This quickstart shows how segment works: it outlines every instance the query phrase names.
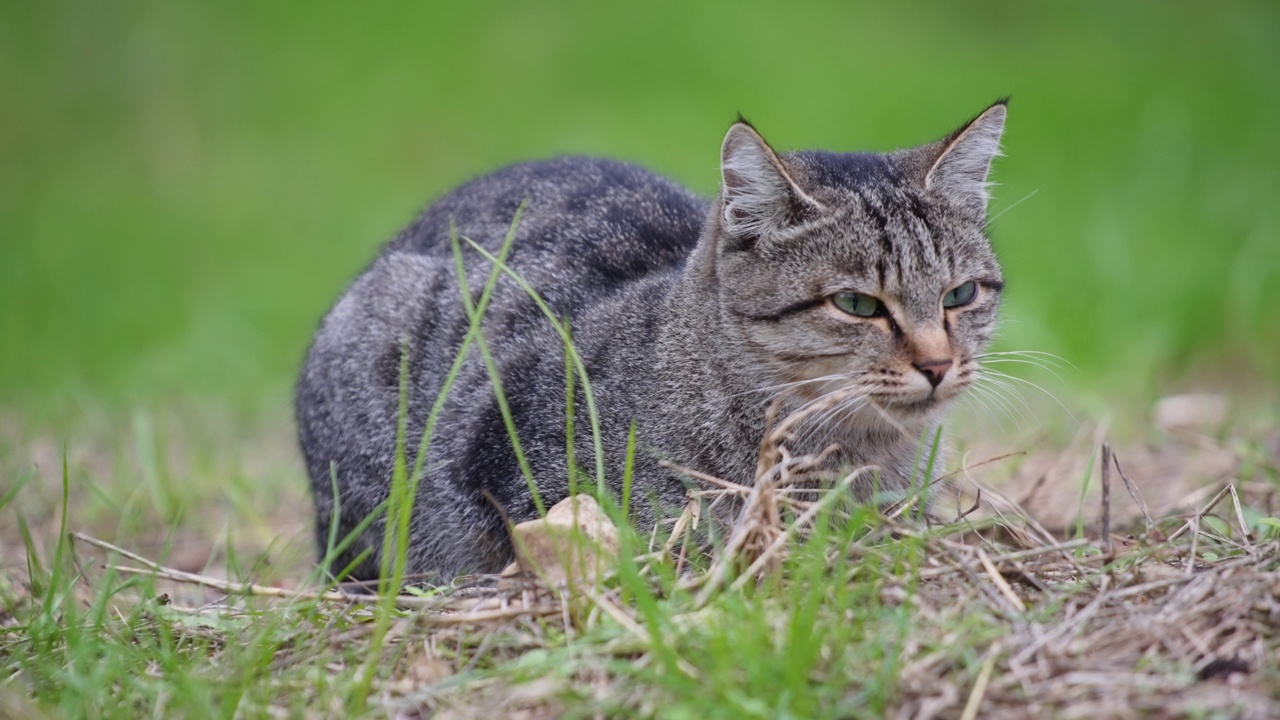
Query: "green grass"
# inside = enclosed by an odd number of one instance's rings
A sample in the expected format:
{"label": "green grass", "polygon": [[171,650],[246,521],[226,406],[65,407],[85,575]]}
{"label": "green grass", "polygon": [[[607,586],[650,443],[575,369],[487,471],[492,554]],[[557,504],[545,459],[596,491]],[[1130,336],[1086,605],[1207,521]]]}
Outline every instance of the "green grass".
{"label": "green grass", "polygon": [[[1043,710],[1097,713],[1159,710],[1182,718],[1268,711],[1280,697],[1280,678],[1266,666],[1280,647],[1280,635],[1252,610],[1274,582],[1280,547],[1266,532],[1280,521],[1257,515],[1251,523],[1258,545],[1250,545],[1228,510],[1193,517],[1197,529],[1170,543],[1185,518],[1165,518],[1113,561],[1087,538],[1068,545],[1074,559],[1064,563],[1056,553],[1001,557],[1013,549],[994,539],[992,523],[962,521],[926,530],[836,497],[760,583],[723,584],[712,591],[689,581],[714,576],[703,568],[680,575],[672,554],[643,554],[647,537],[623,525],[619,561],[607,576],[558,596],[525,584],[467,594],[451,588],[401,597],[399,604],[428,609],[406,612],[387,596],[368,604],[301,595],[283,599],[202,593],[193,586],[112,569],[139,563],[67,537],[68,482],[64,474],[62,526],[52,547],[28,540],[28,587],[0,586],[0,707],[10,716],[104,717],[127,716],[233,717],[312,716],[381,717],[398,712],[452,712],[447,717],[499,717],[526,711],[560,717],[761,718],[876,718],[932,702],[954,717],[967,702],[983,703],[990,714],[1025,712],[1032,700]],[[1229,697],[1213,699],[1196,678],[1218,647],[1232,647],[1249,674]],[[561,611],[453,624],[447,622],[497,594],[518,608],[560,604]],[[1021,609],[997,591],[974,557],[977,534],[988,536],[980,545],[1017,588]],[[1086,677],[1095,667],[1112,668],[1098,680],[1062,680],[1075,667]],[[1253,616],[1244,628],[1214,635],[1215,624]],[[1220,597],[1182,568],[1194,560],[1201,580],[1227,588]],[[1042,650],[1046,637],[1083,640]],[[1107,599],[1106,590],[1135,593],[1134,600]],[[230,572],[234,581],[253,580],[256,572]],[[1240,632],[1253,633],[1253,643],[1236,641]],[[1009,516],[999,525],[1020,526]],[[988,690],[979,678],[995,678]]]}
{"label": "green grass", "polygon": [[[1002,349],[1046,350],[1067,360],[1061,379],[1026,373],[1085,418],[1109,417],[1141,427],[1151,399],[1188,388],[1235,393],[1253,416],[1208,433],[1234,454],[1236,478],[1268,488],[1277,484],[1274,399],[1280,379],[1280,91],[1280,9],[1262,0],[1212,8],[1194,2],[1053,4],[651,3],[621,10],[584,2],[374,8],[293,4],[70,1],[0,6],[0,501],[0,716],[315,716],[468,703],[497,709],[512,689],[573,716],[632,714],[671,717],[874,717],[949,685],[966,694],[988,661],[1009,672],[997,642],[1012,626],[997,604],[952,606],[917,574],[940,540],[908,538],[846,553],[884,521],[870,516],[792,547],[782,573],[756,589],[715,593],[703,609],[670,571],[625,559],[605,588],[645,631],[642,638],[581,597],[570,602],[568,627],[552,618],[514,620],[503,631],[419,626],[388,606],[347,608],[323,600],[231,598],[228,609],[188,612],[213,598],[193,587],[104,570],[105,552],[67,544],[65,529],[86,531],[179,569],[292,588],[316,576],[310,507],[289,421],[291,384],[318,318],[374,251],[428,200],[468,177],[514,160],[563,153],[598,153],[640,162],[711,195],[721,134],[740,110],[779,148],[886,149],[935,139],[1001,95],[1014,96],[991,229],[1009,279]],[[1003,451],[1027,448],[1009,436],[1047,431],[1037,450],[1058,452],[1077,423],[1024,388],[1027,402],[984,396],[993,416],[1017,429],[975,435]],[[1068,501],[1086,538],[1094,487],[1087,472]],[[1061,588],[1029,617],[1047,623],[1081,596]],[[1265,530],[1274,519],[1261,501],[1244,503],[1247,523]],[[1195,677],[1190,665],[1165,657],[1169,678]],[[623,532],[625,546],[639,554],[649,539]],[[1203,539],[1216,560],[1239,548]],[[585,433],[592,408],[573,408]]]}
{"label": "green grass", "polygon": [[0,67],[7,95],[0,112],[0,399],[25,413],[66,415],[83,402],[106,401],[118,406],[188,397],[255,410],[281,406],[316,319],[374,250],[431,197],[471,176],[512,160],[564,152],[600,153],[642,162],[709,194],[715,188],[718,141],[736,112],[743,111],[781,148],[876,149],[919,143],[941,135],[1002,94],[1014,96],[1004,158],[998,166],[995,236],[1010,279],[1004,346],[1055,351],[1083,369],[1077,384],[1149,395],[1174,382],[1210,377],[1276,378],[1280,330],[1280,218],[1272,200],[1280,193],[1280,102],[1268,70],[1280,64],[1280,11],[1261,0],[1218,9],[1194,3],[1035,4],[999,2],[940,7],[822,3],[654,4],[614,12],[586,3],[373,9],[228,3],[139,2],[14,5],[0,10]]}

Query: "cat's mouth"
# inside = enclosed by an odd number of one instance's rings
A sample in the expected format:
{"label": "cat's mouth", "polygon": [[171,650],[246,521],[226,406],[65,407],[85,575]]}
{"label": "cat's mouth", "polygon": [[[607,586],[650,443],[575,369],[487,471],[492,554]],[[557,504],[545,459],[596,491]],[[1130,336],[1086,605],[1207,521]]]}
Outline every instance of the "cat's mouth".
{"label": "cat's mouth", "polygon": [[956,392],[941,392],[937,389],[931,389],[927,394],[912,396],[904,396],[900,394],[888,394],[884,395],[874,394],[868,397],[885,409],[894,413],[906,416],[918,416],[936,411],[956,396]]}
{"label": "cat's mouth", "polygon": [[923,398],[907,399],[897,396],[878,397],[872,396],[874,400],[887,410],[909,414],[925,413],[935,408],[941,403],[941,399],[936,397],[936,393],[931,393]]}

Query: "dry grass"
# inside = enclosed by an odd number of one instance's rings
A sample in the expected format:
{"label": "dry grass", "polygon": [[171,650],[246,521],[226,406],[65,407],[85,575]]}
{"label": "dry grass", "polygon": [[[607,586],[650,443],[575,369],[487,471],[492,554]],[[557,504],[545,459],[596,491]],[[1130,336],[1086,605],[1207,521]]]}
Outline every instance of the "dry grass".
{"label": "dry grass", "polygon": [[[409,717],[661,716],[681,701],[675,687],[713,680],[689,637],[729,631],[737,597],[781,627],[794,612],[788,600],[835,585],[865,583],[883,608],[905,610],[911,628],[895,652],[895,672],[885,713],[894,717],[1280,717],[1280,677],[1271,661],[1280,650],[1280,546],[1269,523],[1273,486],[1250,475],[1264,461],[1274,474],[1277,458],[1267,441],[1239,450],[1230,470],[1200,489],[1159,487],[1150,472],[1165,466],[1104,451],[1100,492],[1074,490],[1074,509],[1088,503],[1084,520],[1026,509],[1087,460],[1094,435],[1054,459],[997,457],[963,466],[948,477],[962,491],[951,519],[921,518],[916,496],[860,521],[860,510],[838,500],[857,473],[818,488],[813,457],[792,457],[787,450],[789,418],[762,445],[759,481],[745,487],[704,476],[685,513],[638,553],[631,570],[587,585],[551,588],[530,576],[462,578],[451,586],[403,595],[386,644],[372,649],[374,598],[333,587],[308,590],[244,583],[169,567],[84,534],[74,533],[80,602],[88,607],[102,583],[137,574],[149,578],[145,593],[117,593],[109,599],[116,618],[144,617],[131,633],[159,627],[196,649],[192,661],[214,667],[233,660],[264,616],[279,621],[270,650],[270,672],[261,677],[264,714],[291,714],[300,702],[314,716],[350,711],[340,687],[328,695],[313,686],[320,675],[354,682],[367,652],[381,652],[370,704],[375,714]],[[1215,453],[1233,444],[1186,433],[1152,454],[1185,458],[1195,450]],[[859,522],[866,528],[841,544],[814,528]],[[727,508],[734,517],[708,555],[705,531]],[[809,682],[826,686],[854,682],[820,664]],[[979,484],[977,467],[1007,476],[1001,493]],[[5,626],[17,627],[22,603],[10,601]],[[0,639],[0,657],[13,656],[18,638]],[[21,578],[4,592],[15,597],[31,592]],[[24,708],[20,693],[4,701]],[[660,613],[644,608],[644,593]],[[811,573],[815,557],[826,572]]]}
{"label": "dry grass", "polygon": [[[1022,541],[1016,546],[993,542],[972,531],[926,535],[928,562],[915,576],[887,577],[881,592],[911,602],[923,625],[945,647],[948,619],[977,612],[1003,621],[1003,636],[973,651],[983,656],[982,684],[967,684],[944,651],[913,658],[902,674],[902,717],[952,716],[962,704],[1007,717],[1120,717],[1143,711],[1174,716],[1214,709],[1246,717],[1275,717],[1280,711],[1270,659],[1280,648],[1280,543],[1251,541],[1243,530],[1237,542],[1204,528],[1213,505],[1185,520],[1173,539],[1117,541],[1115,556],[1080,553],[1094,548],[1087,539],[1059,543],[1038,538],[1034,522],[1006,526]],[[561,687],[549,685],[526,687],[495,705],[486,705],[500,681],[492,678],[450,687],[441,681],[465,671],[437,648],[467,642],[505,655],[556,645],[562,632],[586,631],[605,614],[631,631],[631,642],[616,643],[615,650],[643,664],[649,636],[615,591],[582,589],[579,597],[541,586],[533,579],[470,578],[433,597],[402,595],[398,606],[413,610],[394,627],[388,660],[397,662],[398,672],[378,684],[383,704],[400,709],[470,708],[474,718],[495,710],[534,718]],[[234,583],[165,568],[99,541],[78,534],[76,539],[133,561],[123,571],[152,573],[161,581],[195,584],[222,594],[271,598],[277,602],[318,601],[325,611],[355,624],[327,640],[334,645],[360,642],[372,627],[358,620],[369,615],[372,597],[335,592],[312,593]],[[702,606],[725,566],[749,567],[734,581],[737,588],[762,571],[778,570],[785,545],[776,541],[735,543],[716,559],[710,573],[687,579],[703,587]],[[768,494],[745,490],[747,531],[740,526],[734,538],[781,538],[803,529],[805,516],[788,527],[762,527],[758,519],[771,517]],[[198,608],[171,608],[194,618],[226,619],[241,612],[217,602]],[[902,536],[920,531],[910,524],[887,522],[878,533]],[[607,693],[610,677],[585,678]],[[212,621],[196,632],[218,635],[218,622]],[[874,533],[860,549],[874,554]],[[1222,553],[1217,561],[1203,559],[1211,551]],[[464,640],[459,626],[469,626],[470,637]]]}
{"label": "dry grass", "polygon": [[[707,656],[707,638],[733,634],[745,615],[769,628],[784,628],[810,597],[823,615],[833,588],[865,588],[882,614],[853,617],[838,608],[816,625],[828,630],[844,623],[862,625],[854,655],[882,648],[883,618],[897,612],[910,623],[892,649],[892,675],[878,710],[895,717],[1269,717],[1280,716],[1280,676],[1271,661],[1280,651],[1280,553],[1274,507],[1280,436],[1271,430],[1247,442],[1182,428],[1111,454],[1104,427],[1084,430],[1061,452],[961,457],[960,466],[946,475],[947,493],[923,516],[916,495],[878,512],[852,505],[842,490],[858,476],[821,479],[819,458],[787,452],[796,416],[783,420],[761,446],[758,481],[747,487],[688,471],[700,483],[684,513],[648,538],[631,538],[634,560],[609,577],[568,587],[549,587],[530,575],[463,578],[447,587],[402,594],[386,643],[374,644],[375,597],[306,580],[307,565],[264,566],[274,551],[262,551],[245,583],[229,565],[179,559],[211,556],[210,539],[184,533],[166,562],[150,560],[153,541],[130,542],[140,553],[73,531],[74,602],[83,610],[105,600],[111,612],[103,632],[130,638],[171,637],[194,673],[216,675],[243,661],[243,647],[264,646],[264,671],[249,678],[261,715],[354,714],[348,688],[359,686],[362,667],[378,668],[367,710],[375,715],[461,717],[664,716],[681,707],[683,691],[719,683],[716,662],[748,666],[754,658]],[[22,554],[16,538],[4,553],[0,654],[9,670],[0,682],[0,706],[29,709],[40,680],[14,672],[41,590],[13,559]],[[871,681],[835,661],[818,660],[805,680],[818,692],[853,693]],[[57,536],[53,515],[32,522],[36,535]],[[828,529],[843,525],[862,528],[839,543]],[[107,595],[101,589],[131,578],[142,583]],[[156,664],[145,673],[162,684],[166,676]],[[51,504],[46,494],[26,510]]]}

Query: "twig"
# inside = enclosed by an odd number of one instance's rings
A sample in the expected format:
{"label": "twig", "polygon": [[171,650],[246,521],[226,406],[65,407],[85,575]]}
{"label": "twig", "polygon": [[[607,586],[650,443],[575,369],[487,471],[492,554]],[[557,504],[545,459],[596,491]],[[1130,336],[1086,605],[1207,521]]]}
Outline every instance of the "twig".
{"label": "twig", "polygon": [[[112,570],[141,575],[152,574],[162,579],[207,587],[229,594],[347,602],[374,602],[377,596],[351,595],[336,591],[321,592],[307,591],[294,591],[276,587],[258,585],[251,583],[237,583],[169,568],[107,542],[79,532],[71,532],[72,537],[88,544],[111,552],[143,565],[147,570],[123,566],[113,565],[107,566]],[[405,598],[415,600],[421,598]]]}
{"label": "twig", "polygon": [[[760,571],[768,560],[784,546],[789,537],[793,536],[798,528],[812,522],[813,518],[824,508],[828,505],[831,498],[837,497],[840,493],[829,493],[820,502],[815,503],[783,532],[779,534],[742,575],[735,580],[730,589],[735,591],[740,589]],[[849,474],[841,482],[837,489],[843,491],[867,468],[861,468]],[[698,606],[703,604],[704,599],[700,595]],[[705,595],[713,586],[709,586],[703,591]]]}
{"label": "twig", "polygon": [[[251,583],[236,583],[159,566],[140,568],[118,565],[106,565],[107,569],[126,574],[152,576],[158,579],[210,588],[228,595],[271,597],[295,600],[315,600],[361,604],[369,604],[378,600],[376,595],[351,595],[337,591],[320,592],[308,591],[295,591],[272,586],[264,586]],[[418,601],[425,599],[406,596],[406,599]]]}
{"label": "twig", "polygon": [[[75,539],[119,555],[145,566],[141,568],[108,564],[107,569],[128,574],[153,576],[160,579],[210,588],[228,595],[271,597],[293,600],[309,600],[355,604],[374,604],[379,598],[375,595],[354,595],[336,591],[298,591],[249,583],[238,583],[169,568],[107,542],[79,532],[71,532]],[[434,623],[479,622],[523,615],[541,615],[558,613],[560,609],[549,607],[523,607],[505,610],[432,615],[428,621]],[[395,603],[401,609],[436,609],[441,604],[437,598],[397,595]]]}
{"label": "twig", "polygon": [[978,712],[985,694],[995,663],[997,655],[996,647],[994,647],[988,652],[988,656],[981,669],[969,696],[961,716],[961,720],[975,720],[978,716]]}
{"label": "twig", "polygon": [[1125,485],[1128,492],[1143,514],[1148,532],[1153,527],[1154,522],[1149,512],[1146,504],[1140,493],[1134,483],[1129,480],[1123,471],[1117,456],[1112,452],[1112,461],[1117,471]]}
{"label": "twig", "polygon": [[[994,563],[999,563],[1022,560],[1046,554],[1062,552],[1089,545],[1090,541],[1085,538],[1078,538],[1066,542],[1034,548],[1015,551],[991,557],[990,560]],[[920,571],[920,578],[932,578],[957,572],[960,568],[953,566],[948,567],[928,568]]]}
{"label": "twig", "polygon": [[972,469],[1013,457],[1026,455],[1027,451],[1015,451],[986,459],[970,465],[966,465],[933,479],[933,483],[943,480]]}
{"label": "twig", "polygon": [[663,552],[669,554],[679,540],[684,534],[687,527],[692,519],[697,503],[695,499],[691,498],[686,504],[685,508],[677,519],[673,527],[671,534],[666,542],[663,546]]}
{"label": "twig", "polygon": [[977,548],[977,554],[978,558],[989,576],[1003,595],[1010,603],[1017,612],[1026,613],[1027,609],[1025,604],[1017,595],[995,566],[982,548]]}
{"label": "twig", "polygon": [[960,501],[960,493],[956,493],[957,514],[953,522],[957,522],[963,520],[971,514],[978,510],[981,506],[982,500],[982,488],[977,488],[975,499],[971,507],[967,510],[962,511],[959,505]]}
{"label": "twig", "polygon": [[717,486],[732,492],[744,493],[750,490],[750,486],[742,485],[735,483],[664,460],[660,460],[658,464],[662,467]]}
{"label": "twig", "polygon": [[1192,522],[1198,523],[1199,518],[1208,513],[1228,494],[1230,485],[1226,485],[1217,492],[1213,497],[1202,509],[1196,510],[1192,518],[1190,518],[1176,531],[1167,538],[1167,541],[1172,541],[1179,537],[1187,531],[1192,529]]}
{"label": "twig", "polygon": [[1184,570],[1185,574],[1189,577],[1194,571],[1196,563],[1196,558],[1200,533],[1200,520],[1202,515],[1198,513],[1190,522],[1193,522],[1192,541],[1189,555]]}
{"label": "twig", "polygon": [[1111,475],[1112,453],[1110,444],[1104,442],[1102,445],[1101,474],[1101,531],[1103,552],[1108,557],[1113,556],[1113,549],[1111,537]]}
{"label": "twig", "polygon": [[[650,635],[657,629],[643,627],[627,614],[624,610],[609,599],[606,594],[599,594],[585,584],[577,589],[594,604],[613,619],[639,641],[643,649],[651,649],[657,639]],[[697,680],[701,677],[699,671],[687,661],[682,658],[676,658],[676,667],[691,679]]]}
{"label": "twig", "polygon": [[1247,549],[1252,549],[1252,536],[1242,510],[1240,499],[1234,484],[1228,485],[1232,499],[1236,517],[1242,531],[1242,538]]}
{"label": "twig", "polygon": [[1069,619],[1063,621],[1038,637],[1024,648],[1015,658],[1016,662],[1021,663],[1036,655],[1039,650],[1047,644],[1065,636],[1082,625],[1097,612],[1110,597],[1107,591],[1109,584],[1109,576],[1103,575],[1101,579],[1102,588],[1096,597],[1078,613]]}

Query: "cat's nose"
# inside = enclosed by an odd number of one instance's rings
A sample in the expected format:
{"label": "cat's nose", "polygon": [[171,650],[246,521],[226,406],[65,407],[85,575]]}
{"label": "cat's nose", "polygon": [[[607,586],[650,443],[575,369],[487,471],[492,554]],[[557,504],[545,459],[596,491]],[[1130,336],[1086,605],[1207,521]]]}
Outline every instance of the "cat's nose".
{"label": "cat's nose", "polygon": [[930,383],[932,387],[936,388],[943,380],[948,370],[953,366],[953,359],[946,359],[932,360],[914,363],[914,367],[922,373]]}

